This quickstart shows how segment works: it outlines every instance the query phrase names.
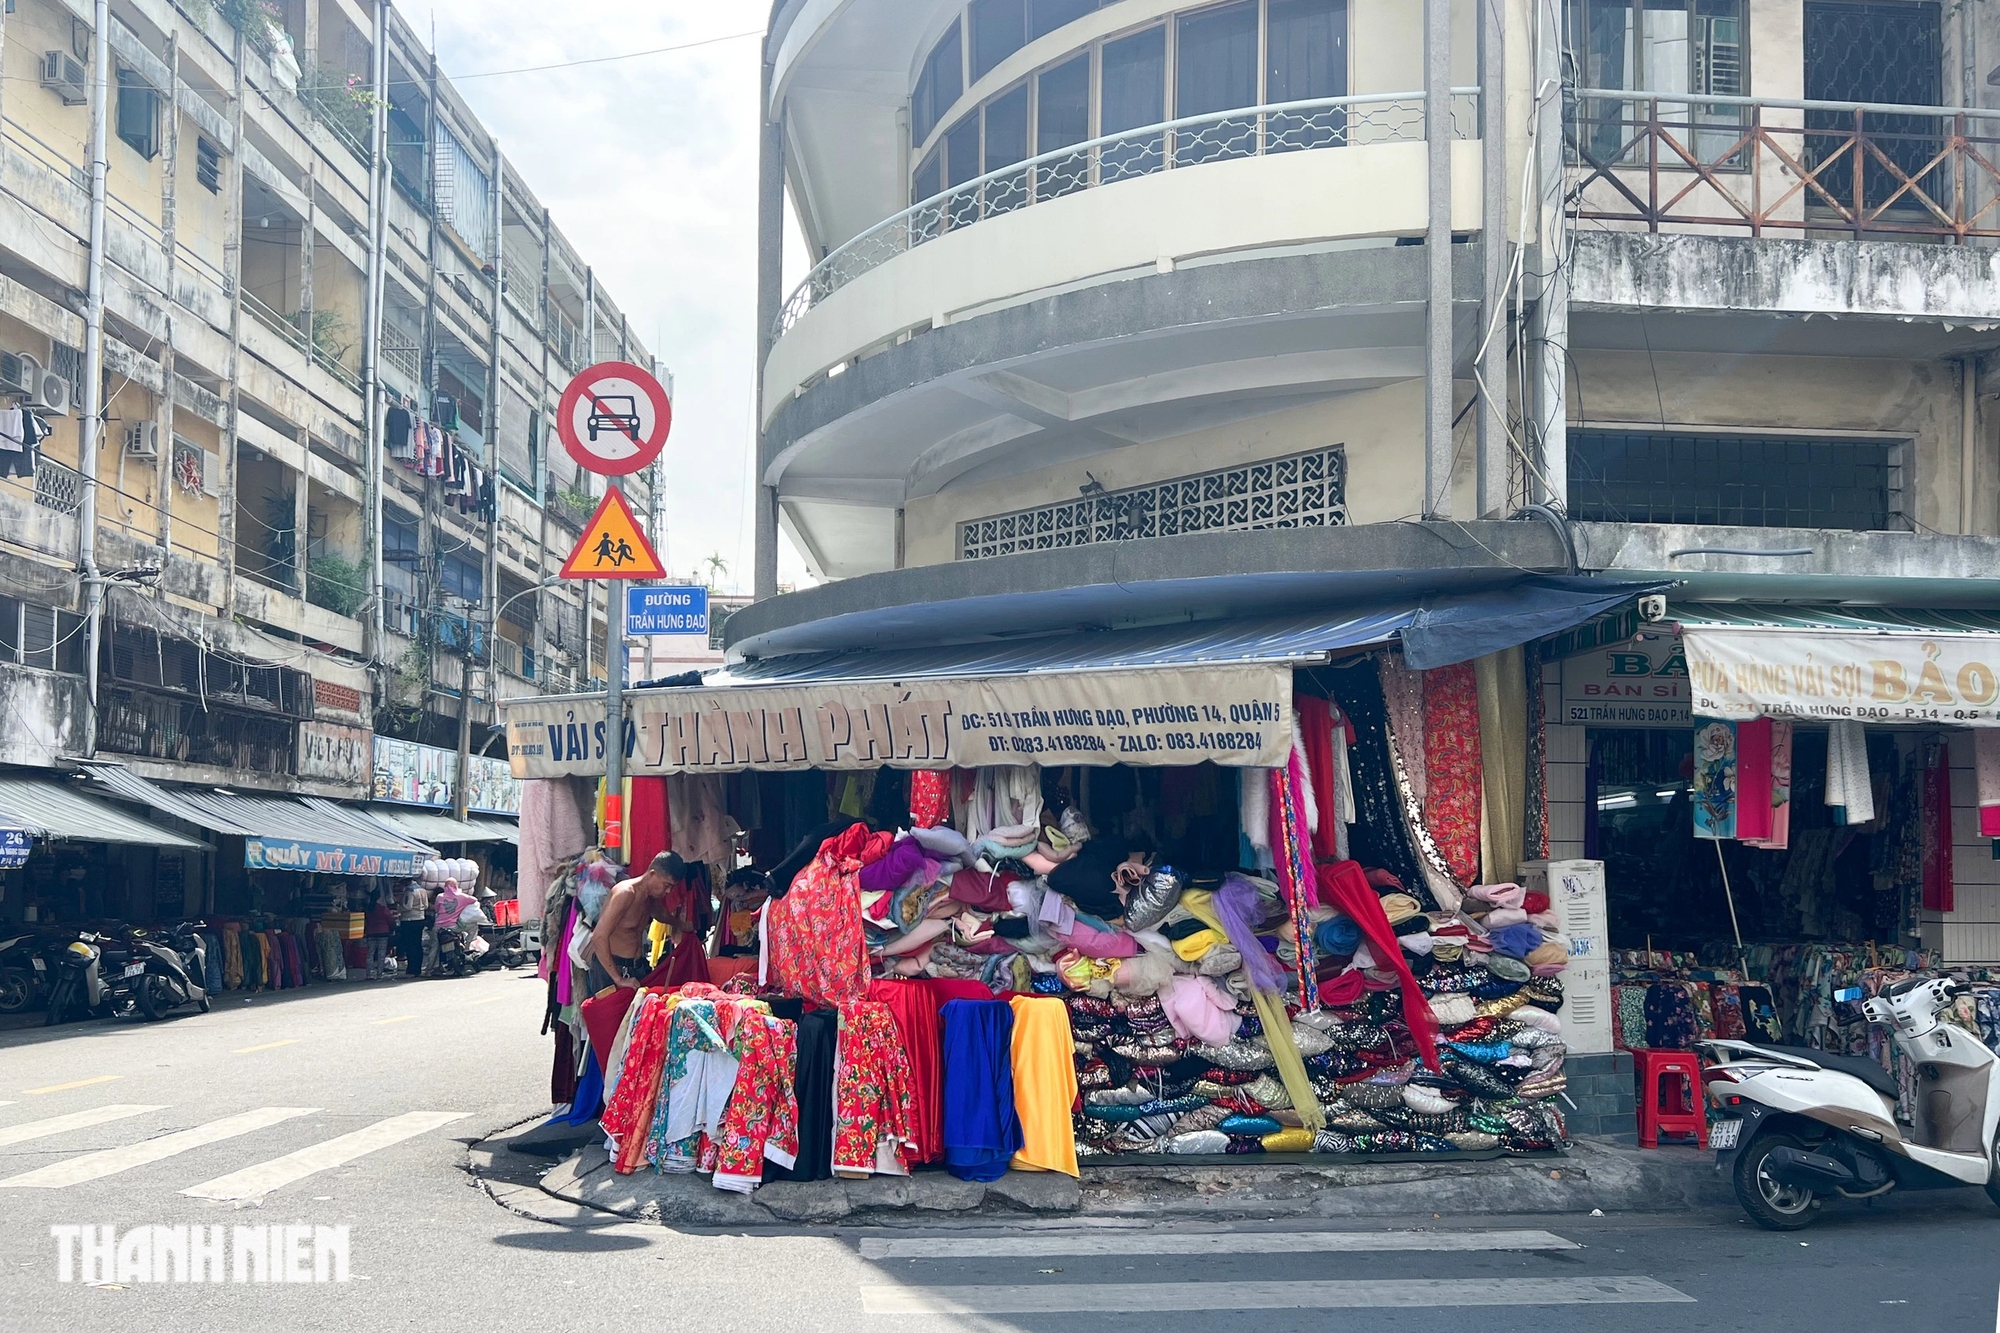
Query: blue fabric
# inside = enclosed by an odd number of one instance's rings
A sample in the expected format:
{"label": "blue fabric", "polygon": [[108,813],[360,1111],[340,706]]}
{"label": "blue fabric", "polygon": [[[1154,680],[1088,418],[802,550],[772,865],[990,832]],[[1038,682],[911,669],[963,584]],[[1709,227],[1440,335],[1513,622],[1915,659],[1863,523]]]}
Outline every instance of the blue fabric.
{"label": "blue fabric", "polygon": [[1543,935],[1539,928],[1530,923],[1523,922],[1491,932],[1489,937],[1495,952],[1519,959],[1523,959],[1543,942]]}
{"label": "blue fabric", "polygon": [[1016,1109],[1011,1062],[1012,1008],[1004,1001],[957,1000],[942,1005],[943,1117],[944,1162],[949,1174],[966,1181],[991,1182],[1005,1174],[1012,1156],[1025,1144]]}
{"label": "blue fabric", "polygon": [[1319,924],[1314,931],[1314,943],[1321,954],[1331,956],[1351,956],[1357,951],[1360,941],[1360,928],[1352,919],[1342,914],[1338,914]]}
{"label": "blue fabric", "polygon": [[603,1105],[604,1076],[597,1059],[589,1058],[584,1061],[575,1096],[567,1113],[552,1117],[548,1123],[578,1126],[591,1122],[599,1116]]}

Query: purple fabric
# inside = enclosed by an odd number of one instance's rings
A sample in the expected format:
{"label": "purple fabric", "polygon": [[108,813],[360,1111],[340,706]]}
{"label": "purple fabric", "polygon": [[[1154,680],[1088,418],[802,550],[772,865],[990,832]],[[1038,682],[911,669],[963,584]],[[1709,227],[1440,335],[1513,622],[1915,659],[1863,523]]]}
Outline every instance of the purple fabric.
{"label": "purple fabric", "polygon": [[1530,923],[1524,922],[1491,932],[1489,937],[1495,952],[1519,959],[1523,959],[1543,942],[1543,935],[1540,929]]}
{"label": "purple fabric", "polygon": [[1257,922],[1261,915],[1258,892],[1255,886],[1242,876],[1233,874],[1226,877],[1214,896],[1214,907],[1231,944],[1242,956],[1251,981],[1258,989],[1273,993],[1283,993],[1287,976],[1282,967],[1262,946],[1257,937]]}
{"label": "purple fabric", "polygon": [[569,963],[568,952],[579,909],[573,902],[564,923],[554,955],[556,970],[556,997],[559,1007],[571,1004],[571,982],[573,969]]}
{"label": "purple fabric", "polygon": [[861,891],[866,892],[890,891],[904,887],[921,870],[925,860],[925,850],[922,844],[912,838],[905,838],[895,843],[887,853],[877,860],[861,868],[858,878]]}

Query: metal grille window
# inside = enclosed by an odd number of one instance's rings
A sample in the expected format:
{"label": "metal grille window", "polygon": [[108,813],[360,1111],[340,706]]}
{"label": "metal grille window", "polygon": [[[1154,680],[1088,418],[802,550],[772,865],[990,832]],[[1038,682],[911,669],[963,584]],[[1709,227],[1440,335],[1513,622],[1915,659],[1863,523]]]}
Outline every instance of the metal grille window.
{"label": "metal grille window", "polygon": [[[1939,104],[1944,63],[1940,6],[1935,3],[1836,3],[1820,0],[1805,6],[1805,98],[1816,100],[1921,106]],[[1948,169],[1934,163],[1948,142],[1952,127],[1945,118],[1869,111],[1861,119],[1877,152],[1864,156],[1863,202],[1887,199],[1901,187],[1904,176],[1915,181],[1934,199],[1950,196]],[[1856,123],[1852,112],[1811,109],[1805,113],[1807,129],[1827,132],[1806,137],[1807,163],[1816,169],[1816,179],[1834,198],[1846,202],[1856,199],[1853,163],[1859,148],[1849,144]],[[1922,205],[1907,193],[1896,204],[1913,209]],[[1808,195],[1809,206],[1823,202],[1817,195]]]}
{"label": "metal grille window", "polygon": [[1896,526],[1901,444],[1894,441],[1751,435],[1709,435],[1572,430],[1569,438],[1570,516],[1585,521],[1808,528],[1871,531]]}
{"label": "metal grille window", "polygon": [[1074,500],[966,522],[959,527],[959,559],[976,559],[1032,551],[1208,531],[1246,530],[1346,525],[1344,447],[1337,446],[1308,453],[1238,466],[1135,488],[1084,495]]}

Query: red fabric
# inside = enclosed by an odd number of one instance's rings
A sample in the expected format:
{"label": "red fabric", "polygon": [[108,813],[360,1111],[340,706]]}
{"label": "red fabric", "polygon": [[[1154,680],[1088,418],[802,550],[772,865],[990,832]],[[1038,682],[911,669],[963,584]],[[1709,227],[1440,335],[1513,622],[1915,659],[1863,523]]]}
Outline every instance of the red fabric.
{"label": "red fabric", "polygon": [[859,856],[842,854],[845,848],[857,853],[869,842],[866,826],[857,824],[824,845],[815,860],[797,876],[785,898],[772,900],[765,911],[765,943],[773,984],[780,993],[804,999],[829,1008],[864,997],[870,973],[858,891]]}
{"label": "red fabric", "polygon": [[592,1055],[598,1065],[600,1074],[608,1075],[607,1058],[628,1010],[640,993],[638,989],[622,986],[614,986],[581,1002],[580,1013],[588,1036]]}
{"label": "red fabric", "polygon": [[1351,860],[1324,864],[1317,867],[1321,901],[1353,918],[1372,947],[1378,965],[1394,968],[1401,985],[1405,1022],[1428,1068],[1440,1070],[1436,1045],[1436,1021],[1375,892],[1358,863]]}
{"label": "red fabric", "polygon": [[709,958],[706,964],[709,983],[719,987],[734,977],[741,975],[750,975],[753,979],[758,967],[758,959],[754,957],[738,957],[734,958]]}
{"label": "red fabric", "polygon": [[910,773],[910,811],[913,827],[922,828],[936,827],[948,821],[951,807],[950,772],[919,770]]}
{"label": "red fabric", "polygon": [[952,900],[981,911],[1007,914],[1013,910],[1007,891],[1008,886],[1018,880],[1018,876],[1010,872],[984,872],[974,869],[964,869],[954,873],[949,884],[948,895]]}
{"label": "red fabric", "polygon": [[626,812],[626,846],[628,865],[644,869],[658,853],[673,850],[667,780],[663,777],[633,777],[630,807]]}
{"label": "red fabric", "polygon": [[1300,728],[1317,811],[1317,829],[1310,835],[1315,856],[1326,858],[1337,857],[1338,802],[1337,775],[1332,742],[1333,712],[1328,700],[1295,694],[1294,705]]}
{"label": "red fabric", "polygon": [[995,991],[984,983],[975,980],[956,978],[922,978],[918,983],[932,992],[940,1009],[944,1003],[955,1000],[990,1000],[996,998]]}
{"label": "red fabric", "polygon": [[1952,814],[1951,778],[1948,747],[1940,742],[1932,742],[1926,746],[1922,799],[1923,848],[1922,853],[1922,909],[1929,911],[1953,911],[1955,899],[1951,818]]}
{"label": "red fabric", "polygon": [[[870,865],[888,855],[896,842],[895,832],[887,830],[866,836],[856,856],[862,866]],[[866,833],[865,824],[862,830]]]}
{"label": "red fabric", "polygon": [[1359,970],[1348,970],[1321,984],[1318,989],[1319,998],[1323,1005],[1336,1008],[1351,1005],[1360,999],[1364,991],[1364,978]]}
{"label": "red fabric", "polygon": [[1737,726],[1737,809],[1736,836],[1744,841],[1769,839],[1773,831],[1772,781],[1773,725],[1768,717],[1739,722]]}
{"label": "red fabric", "polygon": [[902,1040],[909,1067],[914,1131],[908,1159],[914,1164],[940,1160],[943,1156],[941,1023],[939,1013],[943,1001],[921,982],[908,980],[877,980],[870,984],[866,998],[887,1005]]}
{"label": "red fabric", "polygon": [[1424,822],[1455,881],[1467,885],[1479,883],[1481,848],[1481,818],[1484,794],[1479,708],[1475,672],[1470,662],[1424,672],[1424,738],[1427,787],[1424,802]]}
{"label": "red fabric", "polygon": [[1538,892],[1526,892],[1524,897],[1521,909],[1532,916],[1541,913],[1549,911],[1551,905],[1548,895]]}

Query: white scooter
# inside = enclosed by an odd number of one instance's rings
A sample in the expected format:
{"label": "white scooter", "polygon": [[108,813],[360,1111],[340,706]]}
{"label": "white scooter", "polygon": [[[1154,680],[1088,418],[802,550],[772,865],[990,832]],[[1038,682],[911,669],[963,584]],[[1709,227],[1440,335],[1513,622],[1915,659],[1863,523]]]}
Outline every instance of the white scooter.
{"label": "white scooter", "polygon": [[1917,1069],[1913,1126],[1907,1130],[1896,1121],[1897,1086],[1894,1078],[1870,1058],[1738,1040],[1701,1041],[1707,1094],[1723,1115],[1709,1130],[1719,1170],[1730,1172],[1739,1203],[1754,1222],[1769,1230],[1792,1230],[1811,1225],[1826,1198],[1869,1199],[1901,1189],[1982,1186],[1999,1205],[2000,1060],[1973,1034],[1938,1018],[1968,986],[1948,978],[1915,978],[1894,984],[1863,1006],[1868,1021],[1892,1027],[1896,1044]]}

